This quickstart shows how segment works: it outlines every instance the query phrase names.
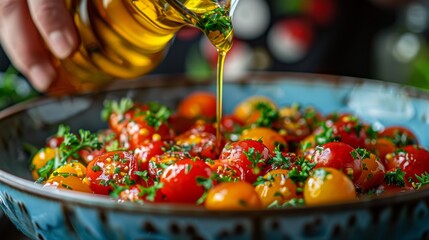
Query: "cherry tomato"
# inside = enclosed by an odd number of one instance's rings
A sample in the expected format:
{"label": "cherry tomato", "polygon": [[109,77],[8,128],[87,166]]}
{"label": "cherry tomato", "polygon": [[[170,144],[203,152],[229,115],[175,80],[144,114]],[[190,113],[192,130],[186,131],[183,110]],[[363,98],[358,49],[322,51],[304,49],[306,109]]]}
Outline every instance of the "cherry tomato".
{"label": "cherry tomato", "polygon": [[311,206],[316,205],[336,203],[346,201],[350,201],[356,199],[356,191],[352,181],[342,172],[334,168],[323,167],[315,169],[305,183],[304,188],[304,198],[306,205]]}
{"label": "cherry tomato", "polygon": [[384,181],[381,185],[380,184],[377,188],[376,194],[381,195],[387,195],[400,193],[407,192],[414,190],[411,183],[407,182],[405,177],[405,173],[399,168],[395,168],[397,169],[391,169],[385,172]]}
{"label": "cherry tomato", "polygon": [[405,180],[407,183],[411,181],[417,182],[418,180],[415,175],[420,176],[425,173],[429,173],[429,152],[425,148],[418,146],[414,145],[410,145],[398,150],[393,153],[386,155],[386,166],[388,170],[399,168],[405,173]]}
{"label": "cherry tomato", "polygon": [[214,123],[213,122],[209,122],[202,120],[197,120],[188,130],[194,133],[199,133],[203,132],[210,133],[215,135],[216,133],[216,128]]}
{"label": "cherry tomato", "polygon": [[183,152],[177,151],[167,151],[160,155],[156,155],[149,159],[148,167],[149,173],[149,174],[153,180],[157,179],[161,175],[165,168],[179,160],[187,159],[190,157],[182,151]]}
{"label": "cherry tomato", "polygon": [[137,115],[139,115],[148,110],[148,106],[146,105],[137,104],[130,102],[129,103],[131,106],[128,107],[128,109],[122,109],[126,112],[122,112],[118,109],[113,109],[109,116],[107,116],[109,127],[112,130],[118,135],[120,135],[125,129],[128,123]]}
{"label": "cherry tomato", "polygon": [[161,192],[165,197],[165,202],[176,203],[184,203],[195,204],[204,193],[205,189],[203,185],[199,184],[200,180],[212,181],[210,178],[212,174],[211,168],[203,161],[198,159],[192,160],[191,158],[177,161],[165,169],[160,177],[160,181],[163,185]]}
{"label": "cherry tomato", "polygon": [[265,169],[268,160],[270,156],[270,151],[262,142],[254,140],[248,139],[237,141],[225,146],[222,151],[219,159],[224,162],[240,170],[241,174],[241,180],[244,180],[252,184],[257,178],[259,176],[263,174],[263,169]]}
{"label": "cherry tomato", "polygon": [[385,158],[387,154],[392,153],[396,150],[396,146],[395,145],[390,139],[386,138],[378,138],[375,143],[373,147],[372,146],[372,151],[377,155],[382,163],[385,164]]}
{"label": "cherry tomato", "polygon": [[237,132],[244,126],[244,122],[239,119],[235,116],[231,114],[227,115],[225,115],[222,117],[221,124],[222,131],[228,133],[233,133]]}
{"label": "cherry tomato", "polygon": [[178,106],[177,111],[179,115],[191,119],[199,118],[206,119],[214,119],[216,116],[216,98],[214,94],[210,92],[194,92],[181,101]]}
{"label": "cherry tomato", "polygon": [[39,170],[43,167],[49,162],[47,161],[54,161],[55,158],[58,153],[58,149],[56,148],[47,147],[40,149],[34,156],[31,163],[32,175],[32,176],[35,181],[41,177],[46,178],[49,176],[44,174],[50,174],[50,172],[42,173],[42,176]]}
{"label": "cherry tomato", "polygon": [[227,182],[221,183],[217,185],[208,191],[207,197],[205,203],[205,208],[212,210],[236,210],[257,209],[261,208],[262,204],[258,194],[250,183],[242,181],[237,182]]}
{"label": "cherry tomato", "polygon": [[241,136],[240,139],[242,140],[246,139],[261,140],[264,145],[272,152],[274,152],[275,148],[278,147],[283,151],[287,151],[287,143],[281,135],[273,129],[265,127],[256,127],[254,128],[250,128],[243,131]]}
{"label": "cherry tomato", "polygon": [[194,119],[190,119],[183,116],[178,115],[180,114],[174,113],[168,120],[168,125],[173,129],[174,133],[178,135],[188,130],[194,125],[195,121]]}
{"label": "cherry tomato", "polygon": [[87,177],[90,183],[90,187],[95,193],[107,195],[113,189],[113,185],[125,185],[129,184],[133,181],[137,181],[138,177],[134,172],[138,170],[138,166],[137,162],[132,154],[128,152],[124,151],[115,151],[111,152],[107,152],[97,157],[87,165]]}
{"label": "cherry tomato", "polygon": [[138,163],[139,169],[140,171],[149,170],[149,160],[153,157],[157,155],[162,155],[164,152],[164,148],[166,147],[166,143],[163,141],[157,140],[159,141],[156,141],[146,142],[142,144],[134,150],[134,156],[136,160]]}
{"label": "cherry tomato", "polygon": [[364,157],[363,155],[362,158],[362,173],[359,178],[356,182],[357,187],[363,190],[363,191],[367,191],[378,186],[378,185],[382,184],[384,180],[385,168],[383,164],[379,161],[375,154],[365,151]]}
{"label": "cherry tomato", "polygon": [[145,115],[140,115],[136,117],[126,125],[127,133],[129,140],[130,149],[133,150],[140,146],[145,144],[150,141],[167,141],[173,139],[174,135],[174,131],[164,122],[157,126],[153,126],[145,119]]}
{"label": "cherry tomato", "polygon": [[78,162],[70,162],[54,171],[44,185],[47,186],[53,187],[83,192],[92,193],[92,191],[87,180],[85,179],[86,173],[86,167]]}
{"label": "cherry tomato", "polygon": [[130,187],[124,189],[120,192],[118,197],[120,201],[139,202],[162,202],[163,199],[161,194],[160,189],[153,185],[149,185],[135,184],[135,185],[128,186]]}
{"label": "cherry tomato", "polygon": [[280,117],[279,126],[279,132],[285,139],[290,145],[297,145],[297,143],[306,137],[311,134],[312,129],[318,121],[322,121],[320,115],[312,108],[306,108],[303,113],[298,105],[293,105],[288,107],[284,107],[279,110]]}
{"label": "cherry tomato", "polygon": [[415,134],[408,128],[401,126],[389,126],[379,133],[379,138],[386,138],[392,140],[393,143],[398,147],[403,147],[409,145],[418,145],[418,140]]}
{"label": "cherry tomato", "polygon": [[262,202],[263,207],[267,207],[271,204],[276,201],[280,204],[282,204],[294,198],[297,198],[298,196],[296,192],[297,188],[296,184],[288,177],[289,170],[281,169],[277,169],[279,170],[274,170],[267,173],[263,178],[264,182],[256,186],[255,189],[259,196]]}
{"label": "cherry tomato", "polygon": [[216,137],[214,134],[207,132],[198,132],[188,131],[180,135],[175,138],[176,144],[184,149],[186,149],[189,154],[194,157],[199,157],[203,159],[209,158],[210,159],[216,159],[220,150],[217,148],[216,143],[217,145]]}
{"label": "cherry tomato", "polygon": [[232,166],[225,162],[218,160],[208,161],[207,163],[211,168],[213,172],[217,173],[217,174],[220,179],[224,179],[226,181],[236,181],[241,179],[241,174],[240,170],[233,166]]}
{"label": "cherry tomato", "polygon": [[366,148],[368,136],[367,137],[366,131],[367,127],[363,125],[359,122],[355,121],[344,122],[340,121],[335,123],[332,127],[333,131],[333,137],[339,139],[339,141],[346,143],[355,148]]}
{"label": "cherry tomato", "polygon": [[321,167],[330,167],[335,168],[341,170],[348,176],[350,176],[353,181],[357,181],[361,175],[362,169],[361,159],[359,155],[354,148],[347,144],[340,142],[330,142],[316,148],[314,153],[311,159],[312,162],[316,163],[316,168]]}
{"label": "cherry tomato", "polygon": [[257,105],[261,103],[266,104],[272,108],[277,110],[277,107],[272,100],[266,97],[262,96],[252,96],[239,103],[234,110],[234,111],[233,115],[240,121],[244,123],[246,124],[244,125],[249,125],[257,121],[260,116],[260,113],[258,109],[257,110]]}
{"label": "cherry tomato", "polygon": [[64,140],[64,137],[62,136],[53,136],[49,138],[46,144],[46,147],[54,148],[58,148]]}

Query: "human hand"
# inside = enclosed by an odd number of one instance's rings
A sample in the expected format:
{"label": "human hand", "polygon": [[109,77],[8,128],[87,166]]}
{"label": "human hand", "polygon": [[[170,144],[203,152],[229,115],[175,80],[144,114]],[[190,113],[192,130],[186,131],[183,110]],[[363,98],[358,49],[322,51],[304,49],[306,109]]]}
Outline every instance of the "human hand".
{"label": "human hand", "polygon": [[15,67],[23,74],[27,77],[36,89],[43,92],[50,86],[56,75],[55,69],[51,60],[52,54],[59,59],[63,59],[69,56],[76,49],[78,42],[78,38],[73,21],[63,0],[0,0],[0,40],[3,47]]}

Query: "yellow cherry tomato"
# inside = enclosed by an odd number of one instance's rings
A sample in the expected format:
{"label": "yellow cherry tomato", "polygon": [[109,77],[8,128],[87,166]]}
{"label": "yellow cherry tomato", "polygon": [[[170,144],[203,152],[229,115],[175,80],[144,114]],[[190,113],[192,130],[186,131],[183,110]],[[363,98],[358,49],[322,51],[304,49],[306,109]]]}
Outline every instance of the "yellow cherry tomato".
{"label": "yellow cherry tomato", "polygon": [[32,170],[32,176],[34,180],[36,180],[40,177],[41,177],[38,172],[38,170],[46,165],[49,160],[55,159],[56,155],[57,155],[58,149],[56,148],[46,147],[41,149],[34,155],[31,166]]}
{"label": "yellow cherry tomato", "polygon": [[240,137],[241,140],[246,139],[261,140],[264,145],[272,152],[273,152],[276,146],[281,146],[281,149],[286,150],[287,148],[287,144],[285,140],[279,133],[274,130],[270,128],[262,127],[257,127],[253,128],[247,129],[243,131],[241,136]]}
{"label": "yellow cherry tomato", "polygon": [[241,121],[247,125],[249,125],[257,121],[260,115],[259,111],[257,109],[257,105],[261,103],[262,103],[266,104],[274,109],[278,109],[274,102],[270,99],[266,97],[262,96],[252,96],[239,103],[234,110],[234,111],[233,115]]}
{"label": "yellow cherry tomato", "polygon": [[266,181],[256,186],[255,190],[258,194],[262,202],[263,207],[267,207],[274,202],[277,201],[278,204],[282,204],[294,198],[297,198],[296,190],[297,186],[288,176],[289,170],[281,169],[276,169],[278,170],[273,170],[269,172],[263,177]]}
{"label": "yellow cherry tomato", "polygon": [[205,208],[212,210],[237,210],[254,209],[258,209],[262,207],[262,204],[260,199],[252,184],[242,181],[237,182],[227,182],[221,183],[217,185],[208,191],[207,197],[205,203]]}
{"label": "yellow cherry tomato", "polygon": [[77,191],[84,192],[92,193],[91,187],[90,189],[89,183],[86,179],[86,168],[83,164],[76,162],[70,162],[54,171],[46,182],[44,186],[50,186]]}
{"label": "yellow cherry tomato", "polygon": [[304,186],[304,198],[306,205],[310,206],[315,205],[327,204],[353,200],[356,199],[356,191],[352,181],[341,171],[333,168],[320,168],[314,169],[311,175],[307,180]]}

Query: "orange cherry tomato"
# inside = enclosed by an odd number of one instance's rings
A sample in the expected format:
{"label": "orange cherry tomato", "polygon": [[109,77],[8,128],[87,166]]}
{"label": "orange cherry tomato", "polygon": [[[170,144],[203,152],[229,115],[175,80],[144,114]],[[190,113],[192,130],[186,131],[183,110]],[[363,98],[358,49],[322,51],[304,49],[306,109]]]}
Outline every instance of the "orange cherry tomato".
{"label": "orange cherry tomato", "polygon": [[58,152],[57,148],[46,147],[41,149],[35,154],[35,155],[32,160],[31,166],[33,179],[36,180],[41,177],[46,177],[44,176],[40,176],[39,172],[39,168],[40,169],[45,166],[48,162],[49,161],[55,159],[56,156]]}
{"label": "orange cherry tomato", "polygon": [[177,109],[178,114],[186,118],[193,119],[197,118],[210,119],[214,119],[216,116],[216,98],[214,94],[210,92],[196,92],[189,95],[184,99],[180,103]]}
{"label": "orange cherry tomato", "polygon": [[366,191],[378,186],[379,185],[383,183],[384,179],[384,175],[386,171],[384,165],[380,162],[375,154],[367,152],[367,155],[364,155],[362,161],[362,172],[359,178],[355,183],[358,187],[364,191]]}
{"label": "orange cherry tomato", "polygon": [[44,186],[53,186],[59,188],[72,190],[82,192],[93,193],[89,185],[89,181],[85,178],[86,174],[86,167],[82,164],[78,162],[70,162],[54,171],[46,182]]}
{"label": "orange cherry tomato", "polygon": [[237,210],[254,209],[258,209],[262,207],[262,204],[258,194],[255,190],[252,184],[242,181],[237,182],[227,182],[221,183],[217,185],[208,191],[207,197],[205,201],[205,208],[212,210]]}
{"label": "orange cherry tomato", "polygon": [[244,130],[240,138],[241,140],[246,139],[261,140],[264,145],[273,153],[275,149],[278,145],[282,151],[287,151],[287,144],[285,140],[279,133],[274,130],[270,128],[262,127],[254,127],[256,128],[252,128]]}
{"label": "orange cherry tomato", "polygon": [[317,205],[335,203],[352,200],[356,199],[356,191],[352,181],[351,182],[350,178],[341,171],[334,168],[323,167],[315,169],[305,183],[304,188],[304,198],[306,205],[310,206]]}
{"label": "orange cherry tomato", "polygon": [[266,180],[265,182],[260,184],[255,187],[256,192],[257,192],[261,199],[263,207],[267,207],[271,204],[276,201],[280,204],[282,204],[294,198],[297,198],[298,196],[296,192],[297,187],[295,183],[288,177],[289,170],[281,169],[276,169],[278,170],[273,170],[264,175],[263,179]]}
{"label": "orange cherry tomato", "polygon": [[257,121],[260,115],[260,114],[256,107],[259,103],[263,103],[267,104],[273,108],[273,110],[277,108],[273,101],[270,99],[266,97],[262,96],[252,96],[239,103],[234,110],[234,114],[233,115],[240,121],[244,123],[246,124],[244,125],[249,125]]}
{"label": "orange cherry tomato", "polygon": [[387,154],[392,153],[396,150],[396,147],[392,140],[391,140],[387,138],[378,138],[375,143],[373,147],[373,150],[382,162],[385,163],[385,158]]}

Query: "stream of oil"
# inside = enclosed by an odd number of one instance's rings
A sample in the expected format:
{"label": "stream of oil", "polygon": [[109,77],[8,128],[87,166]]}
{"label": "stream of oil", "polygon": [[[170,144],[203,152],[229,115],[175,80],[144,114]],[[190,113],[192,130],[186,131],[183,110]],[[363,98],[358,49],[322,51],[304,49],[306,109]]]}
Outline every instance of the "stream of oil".
{"label": "stream of oil", "polygon": [[223,102],[223,85],[224,65],[227,52],[227,51],[218,50],[217,72],[216,81],[216,90],[217,88],[216,95],[216,146],[220,149],[222,138],[221,126]]}

